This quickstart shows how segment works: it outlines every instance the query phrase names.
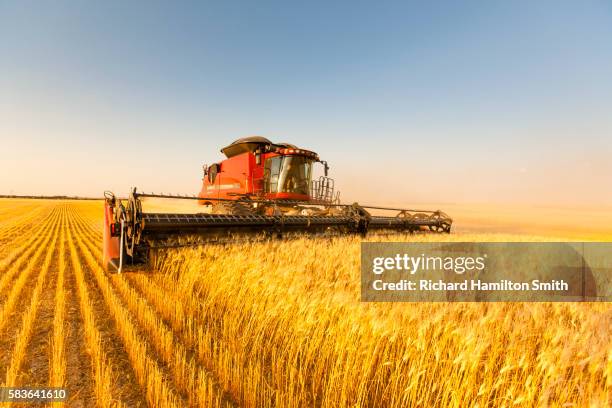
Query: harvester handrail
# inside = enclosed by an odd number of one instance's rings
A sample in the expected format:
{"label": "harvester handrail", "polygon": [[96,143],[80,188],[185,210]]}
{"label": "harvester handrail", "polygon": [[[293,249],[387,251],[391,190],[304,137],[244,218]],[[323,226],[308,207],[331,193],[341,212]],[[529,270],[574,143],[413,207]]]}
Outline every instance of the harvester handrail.
{"label": "harvester handrail", "polygon": [[[158,198],[180,199],[195,200],[228,202],[235,202],[235,199],[221,198],[214,198],[208,197],[204,198],[196,196],[190,196],[170,195],[150,193],[141,193],[135,192],[133,197]],[[312,201],[290,200],[282,200],[283,203],[290,204],[296,204],[308,206],[319,206],[323,205],[331,207],[351,207],[353,204],[336,204],[324,202]],[[359,206],[363,208],[383,210],[411,212],[430,213],[435,213],[440,212],[435,210],[425,210],[385,207],[359,204]],[[278,200],[262,199],[250,199],[247,201],[255,203],[278,203]]]}
{"label": "harvester handrail", "polygon": [[416,212],[425,213],[436,213],[440,211],[438,210],[428,210],[412,209],[396,208],[390,207],[386,207],[367,205],[359,205],[364,208],[383,210],[396,211]]}

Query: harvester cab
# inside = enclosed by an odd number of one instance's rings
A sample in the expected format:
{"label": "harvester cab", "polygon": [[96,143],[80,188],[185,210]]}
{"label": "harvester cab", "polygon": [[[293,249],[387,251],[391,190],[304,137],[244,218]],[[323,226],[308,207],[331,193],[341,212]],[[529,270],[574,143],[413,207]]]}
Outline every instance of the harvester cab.
{"label": "harvester cab", "polygon": [[[328,177],[329,165],[320,159],[317,153],[285,143],[273,143],[260,135],[237,140],[221,150],[227,159],[205,167],[201,190],[197,196],[164,195],[138,192],[135,187],[123,202],[110,192],[105,193],[103,248],[104,262],[108,269],[120,271],[125,263],[134,264],[146,262],[151,252],[166,247],[234,242],[238,239],[266,239],[277,237],[316,235],[366,234],[371,231],[439,232],[449,233],[453,220],[441,211],[418,210],[340,203],[339,194],[334,187],[334,180]],[[143,209],[143,201],[156,198],[197,201],[197,208],[186,212],[148,212]],[[324,175],[314,179],[313,170],[314,165],[322,165]]]}
{"label": "harvester cab", "polygon": [[[223,161],[204,167],[204,175],[202,188],[199,194],[201,204],[215,207],[215,203],[206,199],[237,199],[241,197],[267,200],[316,202],[322,204],[339,203],[339,193],[334,191],[334,181],[328,177],[329,165],[320,159],[317,153],[286,143],[273,143],[264,137],[254,136],[237,140],[220,151],[227,157]],[[324,175],[313,181],[314,166],[318,163],[322,164]]]}

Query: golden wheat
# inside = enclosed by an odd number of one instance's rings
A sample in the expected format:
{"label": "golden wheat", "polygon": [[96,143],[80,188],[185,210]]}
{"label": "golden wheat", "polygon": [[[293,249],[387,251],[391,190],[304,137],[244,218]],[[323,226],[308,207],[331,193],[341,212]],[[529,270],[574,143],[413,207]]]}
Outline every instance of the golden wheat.
{"label": "golden wheat", "polygon": [[[91,361],[91,373],[81,373],[87,379],[79,389],[68,390],[84,406],[133,406],[143,402],[151,406],[242,406],[246,407],[297,406],[337,407],[342,406],[609,406],[612,387],[612,311],[609,304],[545,303],[360,303],[359,236],[319,240],[302,239],[163,250],[153,255],[151,269],[110,276],[101,267],[101,201],[0,200],[0,243],[19,233],[0,254],[0,340],[9,345],[7,360],[0,359],[0,373],[8,385],[27,386],[18,383],[30,353],[39,352],[28,346],[45,335],[49,340],[43,351],[48,358],[48,371],[40,370],[40,383],[65,387],[79,362],[68,355],[76,353]],[[398,235],[392,238],[399,241],[540,240],[551,238],[502,234],[458,234],[447,236]],[[54,311],[51,332],[38,331],[43,308]],[[44,287],[55,277],[54,296],[42,296]],[[74,321],[72,298],[77,303],[80,319]],[[119,381],[130,378],[129,391]],[[117,364],[132,373],[118,372]],[[110,335],[120,340],[110,344]]]}
{"label": "golden wheat", "polygon": [[[172,251],[156,261],[161,272],[156,278],[175,302],[182,297],[186,305],[193,302],[186,293],[197,293],[202,305],[195,313],[211,335],[204,334],[200,342],[207,342],[205,349],[216,348],[216,342],[225,344],[230,353],[208,353],[225,372],[219,374],[227,379],[248,378],[237,385],[234,392],[250,398],[241,401],[250,406],[266,406],[264,384],[274,387],[276,404],[339,406],[355,405],[398,406],[414,405],[535,404],[575,403],[579,405],[605,404],[609,397],[607,371],[611,313],[606,305],[566,304],[359,304],[358,239],[344,237],[326,245],[311,241],[256,244],[225,248],[221,254],[217,248]],[[411,235],[398,239],[415,240]],[[602,321],[606,336],[601,337]]]}

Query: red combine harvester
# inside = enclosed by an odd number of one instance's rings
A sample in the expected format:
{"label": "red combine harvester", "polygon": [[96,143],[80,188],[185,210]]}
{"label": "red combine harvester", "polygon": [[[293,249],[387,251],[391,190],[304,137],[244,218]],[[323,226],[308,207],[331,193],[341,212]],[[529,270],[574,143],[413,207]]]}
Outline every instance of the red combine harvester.
{"label": "red combine harvester", "polygon": [[[197,197],[139,193],[135,188],[124,203],[109,192],[105,192],[104,227],[104,262],[111,269],[121,270],[125,263],[134,264],[146,262],[150,250],[162,247],[231,242],[246,237],[250,239],[308,234],[326,235],[356,233],[363,234],[375,230],[450,232],[452,219],[440,211],[413,210],[340,203],[339,194],[334,188],[334,180],[328,177],[329,165],[314,152],[285,143],[273,143],[264,137],[254,136],[237,140],[221,150],[228,159],[205,167],[202,189]],[[164,213],[143,211],[142,201],[153,198],[197,200],[201,210],[193,213]],[[313,168],[321,164],[324,175],[313,180]],[[393,215],[373,215],[372,212],[393,212]]]}

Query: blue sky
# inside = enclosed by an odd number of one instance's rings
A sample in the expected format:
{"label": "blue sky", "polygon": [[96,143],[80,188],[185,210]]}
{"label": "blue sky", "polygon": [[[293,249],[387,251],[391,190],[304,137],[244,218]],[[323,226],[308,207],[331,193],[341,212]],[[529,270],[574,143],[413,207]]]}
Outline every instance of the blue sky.
{"label": "blue sky", "polygon": [[147,190],[186,193],[199,190],[201,164],[220,160],[219,148],[237,138],[257,134],[311,148],[327,159],[346,199],[372,202],[485,201],[612,205],[612,190],[600,188],[612,180],[612,4],[604,1],[566,2],[383,2],[295,2],[31,2],[0,2],[0,135],[4,147],[0,157],[0,192],[98,195],[107,188],[122,192],[135,185]]}

